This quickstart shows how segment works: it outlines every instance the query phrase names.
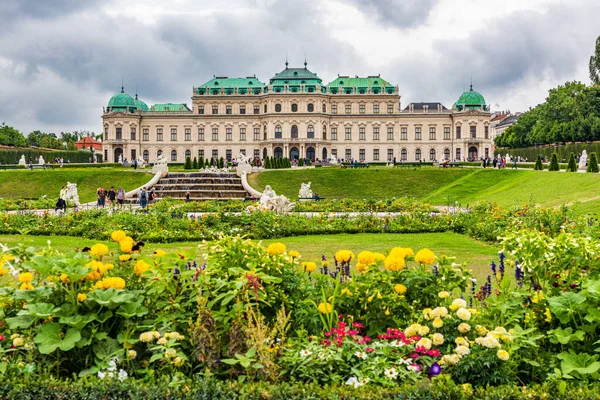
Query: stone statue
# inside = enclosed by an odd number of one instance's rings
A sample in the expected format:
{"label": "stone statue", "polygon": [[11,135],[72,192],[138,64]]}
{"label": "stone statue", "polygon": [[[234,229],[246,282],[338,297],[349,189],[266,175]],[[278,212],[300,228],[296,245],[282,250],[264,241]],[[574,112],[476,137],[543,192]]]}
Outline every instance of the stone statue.
{"label": "stone statue", "polygon": [[67,202],[70,201],[74,203],[76,207],[80,207],[81,205],[79,199],[77,185],[78,184],[74,183],[67,182],[66,189],[65,199]]}
{"label": "stone statue", "polygon": [[273,191],[270,185],[266,185],[265,189],[262,194],[260,200],[260,205],[265,209],[268,205],[270,200],[276,197],[276,194],[274,190]]}
{"label": "stone statue", "polygon": [[507,163],[511,161],[512,161],[510,156],[507,152],[506,157],[506,161]]}
{"label": "stone statue", "polygon": [[166,157],[162,154],[157,157],[158,158],[154,161],[154,165],[167,165],[167,161]]}
{"label": "stone statue", "polygon": [[205,173],[216,174],[228,174],[229,172],[228,168],[225,167],[221,169],[215,166],[209,166],[211,167],[206,167],[199,170],[199,172]]}
{"label": "stone statue", "polygon": [[43,165],[45,165],[45,161],[42,155],[40,155],[38,160],[38,164]]}
{"label": "stone statue", "polygon": [[583,150],[582,154],[581,154],[579,163],[578,168],[580,170],[585,170],[587,166],[588,157],[587,152],[586,150]]}
{"label": "stone statue", "polygon": [[255,206],[248,206],[246,209],[246,213],[249,213],[257,211],[272,211],[278,214],[290,211],[295,207],[295,203],[291,202],[288,198],[282,195],[278,196],[276,194],[268,184],[260,197],[259,203]]}
{"label": "stone statue", "polygon": [[118,163],[122,164],[123,162],[123,156],[122,154],[119,156]]}
{"label": "stone statue", "polygon": [[137,160],[137,166],[142,169],[146,167],[147,165],[146,161],[141,157],[138,157]]}
{"label": "stone statue", "polygon": [[236,176],[240,176],[245,172],[250,174],[252,170],[252,166],[250,162],[250,158],[246,157],[244,154],[240,153],[236,158],[237,163],[236,170]]}
{"label": "stone statue", "polygon": [[302,183],[301,186],[298,196],[301,199],[312,199],[313,195],[313,193],[311,189],[310,190],[311,184],[311,182],[307,183],[309,184]]}
{"label": "stone statue", "polygon": [[152,169],[152,173],[156,174],[158,172],[168,172],[168,165],[166,157],[162,154],[157,157],[158,158],[154,161]]}
{"label": "stone statue", "polygon": [[280,196],[276,196],[269,201],[268,205],[270,210],[274,211],[276,214],[280,214],[291,211],[295,207],[295,203],[291,202],[285,196],[281,195]]}
{"label": "stone statue", "polygon": [[22,166],[26,166],[27,165],[25,157],[25,155],[22,155],[18,163],[18,165]]}
{"label": "stone statue", "polygon": [[337,164],[338,162],[337,157],[336,155],[332,155],[330,159],[330,162],[333,164]]}

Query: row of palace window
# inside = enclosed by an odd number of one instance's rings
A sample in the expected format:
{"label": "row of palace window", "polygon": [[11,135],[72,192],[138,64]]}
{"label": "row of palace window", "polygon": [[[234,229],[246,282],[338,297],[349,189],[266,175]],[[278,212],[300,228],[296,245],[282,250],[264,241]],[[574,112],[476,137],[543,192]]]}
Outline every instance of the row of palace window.
{"label": "row of palace window", "polygon": [[[313,125],[307,126],[306,138],[311,139],[315,139],[315,133]],[[277,140],[283,138],[282,126],[278,125],[275,128],[274,136]],[[380,139],[380,131],[379,127],[373,127],[372,134],[372,140],[376,141]],[[400,134],[400,140],[408,140],[408,132],[407,127],[401,127]],[[232,128],[226,128],[225,133],[225,141],[233,141],[233,135]],[[415,127],[414,140],[422,140],[422,127]],[[429,140],[437,140],[436,127],[429,127]],[[450,127],[443,127],[443,140],[451,140]],[[184,141],[191,141],[192,137],[191,128],[184,128]],[[219,141],[219,128],[212,128],[211,141]],[[239,131],[239,141],[246,141],[246,128],[240,126]],[[142,141],[150,141],[149,128],[143,128],[142,133]],[[198,130],[198,141],[205,141],[205,128],[201,127]],[[291,138],[299,138],[298,127],[293,125],[290,132]],[[253,140],[260,140],[260,127],[253,127]],[[352,127],[345,127],[345,140],[352,140]],[[359,140],[366,140],[366,127],[359,127]],[[387,127],[387,140],[394,140],[394,127]],[[156,128],[156,141],[164,141],[162,128]],[[177,128],[171,128],[170,141],[178,141]],[[337,127],[331,127],[331,140],[338,140],[338,136]],[[122,140],[123,138],[121,127],[116,127],[116,140]],[[470,138],[477,138],[476,126],[470,126]],[[130,139],[136,141],[136,129],[132,127],[130,130]],[[456,126],[456,139],[461,139],[461,126]],[[489,139],[489,126],[484,126],[484,138]],[[327,140],[327,129],[324,124],[322,132],[322,138]],[[108,140],[108,128],[105,128],[105,140]],[[265,130],[263,137],[267,139]]]}
{"label": "row of palace window", "polygon": [[[178,162],[178,154],[177,150],[172,150],[170,153],[170,158],[172,162]],[[225,159],[231,162],[233,154],[231,149],[227,149],[225,152]],[[149,150],[144,150],[142,154],[143,158],[146,162],[150,162],[150,154]],[[219,153],[218,149],[213,149],[210,156],[214,159],[219,159]],[[197,156],[198,158],[202,157],[204,158],[208,157],[205,153],[204,149],[199,149]],[[260,158],[260,150],[255,148],[253,154],[254,158]],[[192,157],[192,153],[191,150],[186,150],[184,154],[186,159]],[[157,150],[157,158],[163,154],[163,150]],[[246,150],[241,148],[240,153],[246,156]],[[132,149],[132,159],[135,159],[135,151],[136,150]]]}
{"label": "row of palace window", "polygon": [[[380,111],[380,103],[374,103],[371,110],[373,114],[378,114]],[[345,103],[345,114],[352,114],[352,103]],[[238,115],[246,115],[246,105],[239,105]],[[233,106],[228,104],[225,107],[225,114],[229,115],[233,114]],[[359,103],[359,114],[366,114],[366,105],[363,103]],[[391,115],[394,111],[394,103],[387,103],[387,113]],[[219,114],[219,109],[218,105],[211,105],[212,116]],[[337,114],[338,110],[338,105],[334,102],[331,106],[331,114]],[[308,103],[306,111],[309,112],[314,112],[316,106],[312,103]],[[204,105],[198,105],[198,114],[205,115],[205,109]],[[282,103],[275,103],[275,112],[282,112]],[[253,114],[259,115],[260,111],[259,105],[253,105]],[[291,112],[298,112],[298,104],[292,102],[291,107]],[[327,108],[326,104],[322,104],[322,112],[327,113]],[[267,103],[264,106],[264,113],[267,113]]]}

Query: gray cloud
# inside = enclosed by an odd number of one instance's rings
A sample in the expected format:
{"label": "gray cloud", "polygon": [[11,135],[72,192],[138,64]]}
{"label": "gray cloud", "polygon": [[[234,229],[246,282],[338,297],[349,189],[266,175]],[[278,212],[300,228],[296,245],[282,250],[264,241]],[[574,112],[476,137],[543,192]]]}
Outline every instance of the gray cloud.
{"label": "gray cloud", "polygon": [[432,10],[440,0],[352,0],[363,13],[374,16],[385,23],[392,25],[398,28],[410,28],[422,24],[427,18]]}

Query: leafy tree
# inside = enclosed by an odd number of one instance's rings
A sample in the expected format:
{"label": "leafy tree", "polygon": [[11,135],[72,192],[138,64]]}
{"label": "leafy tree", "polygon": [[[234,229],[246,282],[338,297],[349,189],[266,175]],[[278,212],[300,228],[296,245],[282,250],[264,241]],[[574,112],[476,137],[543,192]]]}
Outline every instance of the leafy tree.
{"label": "leafy tree", "polygon": [[600,35],[596,40],[595,49],[594,54],[590,58],[589,67],[590,79],[594,84],[599,85],[600,83]]}
{"label": "leafy tree", "polygon": [[549,167],[549,171],[559,171],[560,167],[559,169],[558,158],[557,153],[553,153],[551,157],[550,165]]}
{"label": "leafy tree", "polygon": [[184,168],[185,170],[189,170],[192,169],[192,165],[191,158],[187,156],[184,164]]}
{"label": "leafy tree", "polygon": [[0,126],[0,145],[12,146],[23,147],[27,147],[27,142],[24,136],[16,129],[12,127],[8,126],[3,122]]}
{"label": "leafy tree", "polygon": [[567,168],[567,172],[576,172],[578,168],[576,161],[575,156],[573,152],[571,152],[570,155],[568,164]]}
{"label": "leafy tree", "polygon": [[599,171],[598,161],[597,156],[595,152],[592,152],[590,155],[589,160],[588,158],[587,172],[592,173],[598,173]]}
{"label": "leafy tree", "polygon": [[534,168],[534,170],[542,170],[544,169],[542,161],[540,156],[537,156],[537,159]]}

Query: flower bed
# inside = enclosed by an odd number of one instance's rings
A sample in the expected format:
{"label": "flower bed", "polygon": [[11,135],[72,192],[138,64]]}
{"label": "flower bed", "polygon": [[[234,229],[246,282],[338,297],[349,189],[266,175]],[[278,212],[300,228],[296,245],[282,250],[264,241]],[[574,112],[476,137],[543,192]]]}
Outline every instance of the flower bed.
{"label": "flower bed", "polygon": [[[600,362],[596,353],[600,312],[599,244],[564,232],[555,237],[529,230],[509,235],[502,241],[505,249],[485,282],[474,281],[469,271],[427,249],[394,248],[386,254],[341,250],[320,260],[303,260],[301,255],[276,242],[265,248],[243,237],[226,237],[201,245],[208,263],[201,265],[177,252],[170,254],[160,250],[148,255],[141,244],[123,231],[111,232],[112,245],[97,244],[81,252],[61,254],[49,247],[42,249],[3,249],[0,255],[0,353],[0,374],[12,381],[27,379],[66,379],[73,377],[117,390],[121,382],[151,382],[158,376],[175,388],[191,390],[191,381],[207,374],[211,380],[332,385],[344,392],[375,386],[384,399],[403,389],[418,395],[415,388],[439,384],[457,396],[471,397],[477,388],[504,385],[520,385],[543,384],[566,397],[567,381],[584,386],[599,379]],[[295,388],[283,385],[281,390],[298,395]]]}

